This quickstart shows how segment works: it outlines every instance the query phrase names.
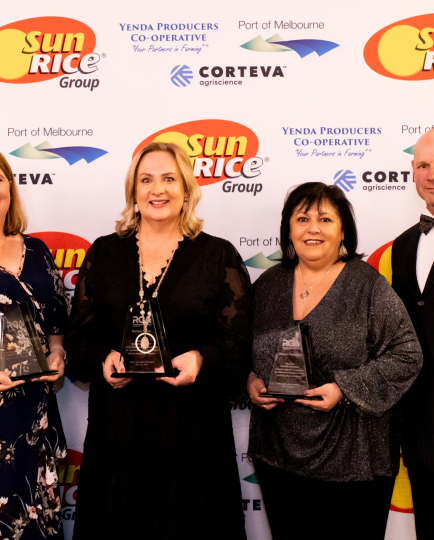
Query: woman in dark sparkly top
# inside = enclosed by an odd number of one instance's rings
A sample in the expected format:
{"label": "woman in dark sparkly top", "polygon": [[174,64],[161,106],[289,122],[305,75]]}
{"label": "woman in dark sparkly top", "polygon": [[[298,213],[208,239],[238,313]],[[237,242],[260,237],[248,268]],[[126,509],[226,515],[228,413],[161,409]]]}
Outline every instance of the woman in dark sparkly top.
{"label": "woman in dark sparkly top", "polygon": [[[254,306],[253,350],[253,369],[249,376],[248,389],[254,405],[251,418],[249,454],[253,458],[274,540],[282,538],[384,539],[394,480],[399,468],[399,418],[397,404],[412,384],[421,366],[422,358],[418,341],[407,313],[400,300],[383,277],[357,255],[357,233],[351,205],[339,188],[316,182],[303,184],[292,191],[287,199],[282,214],[281,232],[282,262],[264,273],[257,282]],[[308,323],[318,387],[305,392],[306,396],[321,396],[321,401],[287,400],[261,396],[266,390],[274,360],[278,334],[300,321]]]}

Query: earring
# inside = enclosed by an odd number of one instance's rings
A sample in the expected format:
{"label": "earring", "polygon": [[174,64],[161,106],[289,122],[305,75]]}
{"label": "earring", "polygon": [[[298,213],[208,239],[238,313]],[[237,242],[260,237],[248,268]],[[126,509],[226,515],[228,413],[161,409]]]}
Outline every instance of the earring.
{"label": "earring", "polygon": [[136,214],[140,212],[139,211],[137,203],[136,203],[134,207],[134,210]]}
{"label": "earring", "polygon": [[188,201],[188,197],[184,197],[184,203],[187,203]]}
{"label": "earring", "polygon": [[294,259],[296,252],[293,244],[291,239],[289,239],[289,244],[287,250],[287,255],[290,259]]}
{"label": "earring", "polygon": [[348,256],[348,252],[343,243],[343,241],[342,240],[340,246],[339,250],[339,254],[340,258],[346,258]]}

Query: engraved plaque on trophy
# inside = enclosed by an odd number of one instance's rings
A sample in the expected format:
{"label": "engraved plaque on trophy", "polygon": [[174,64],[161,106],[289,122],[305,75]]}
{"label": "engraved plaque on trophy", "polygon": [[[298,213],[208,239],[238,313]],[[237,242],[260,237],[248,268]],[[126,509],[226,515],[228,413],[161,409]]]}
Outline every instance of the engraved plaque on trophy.
{"label": "engraved plaque on trophy", "polygon": [[121,351],[126,371],[112,374],[113,378],[146,376],[167,377],[176,377],[178,373],[172,366],[171,357],[166,334],[159,304],[157,298],[152,298],[145,303],[145,315],[140,315],[140,309],[139,305],[129,306],[127,314]]}
{"label": "engraved plaque on trophy", "polygon": [[316,381],[310,339],[307,323],[301,323],[279,334],[278,342],[273,367],[271,372],[266,394],[260,396],[277,397],[285,399],[323,399],[316,397],[309,398],[304,395],[304,391],[317,387]]}
{"label": "engraved plaque on trophy", "polygon": [[21,380],[32,379],[47,375],[53,375],[59,373],[50,369],[41,344],[36,327],[27,305],[24,303],[14,307],[2,308],[0,312],[0,371],[8,370],[12,373],[9,376],[12,381]]}

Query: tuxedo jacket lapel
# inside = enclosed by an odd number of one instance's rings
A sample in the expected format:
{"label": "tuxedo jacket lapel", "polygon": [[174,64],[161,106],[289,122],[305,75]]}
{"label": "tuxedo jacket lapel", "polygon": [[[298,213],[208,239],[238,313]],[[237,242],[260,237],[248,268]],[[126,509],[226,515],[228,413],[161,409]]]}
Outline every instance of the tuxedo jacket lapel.
{"label": "tuxedo jacket lapel", "polygon": [[412,231],[411,239],[409,242],[409,260],[411,271],[411,276],[409,280],[409,285],[413,293],[418,297],[422,296],[426,296],[434,284],[434,263],[432,265],[424,287],[423,291],[420,291],[419,285],[417,279],[416,267],[417,259],[417,252],[420,235],[421,235],[418,224],[416,224]]}
{"label": "tuxedo jacket lapel", "polygon": [[422,294],[423,294],[423,296],[427,295],[429,291],[432,287],[434,284],[434,262],[431,268]]}
{"label": "tuxedo jacket lapel", "polygon": [[[417,250],[419,241],[420,233],[418,224],[413,227],[411,236],[408,243],[408,267],[407,265],[408,273],[408,285],[413,295],[413,296],[417,298],[421,296],[422,292],[419,287],[417,279],[416,269],[417,255]],[[433,277],[434,280],[434,274]],[[428,280],[427,283],[428,286]]]}
{"label": "tuxedo jacket lapel", "polygon": [[422,295],[425,296],[427,295],[429,291],[432,287],[434,283],[434,264],[431,268],[430,272],[425,285]]}

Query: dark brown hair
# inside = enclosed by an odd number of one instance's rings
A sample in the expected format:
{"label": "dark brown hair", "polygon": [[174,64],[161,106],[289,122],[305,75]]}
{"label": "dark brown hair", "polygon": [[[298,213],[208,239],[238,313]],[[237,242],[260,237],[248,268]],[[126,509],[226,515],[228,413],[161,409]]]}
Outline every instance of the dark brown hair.
{"label": "dark brown hair", "polygon": [[294,267],[298,262],[298,258],[297,253],[292,260],[288,255],[288,249],[290,238],[290,219],[296,209],[302,206],[306,212],[314,205],[320,206],[322,202],[327,201],[332,205],[338,214],[341,220],[344,233],[344,244],[348,254],[344,259],[347,260],[358,258],[362,258],[363,254],[357,254],[358,237],[353,208],[341,189],[333,185],[329,185],[319,182],[307,182],[296,187],[289,191],[282,211],[282,216],[280,232],[280,239],[282,254],[282,262],[283,266],[290,268]]}

